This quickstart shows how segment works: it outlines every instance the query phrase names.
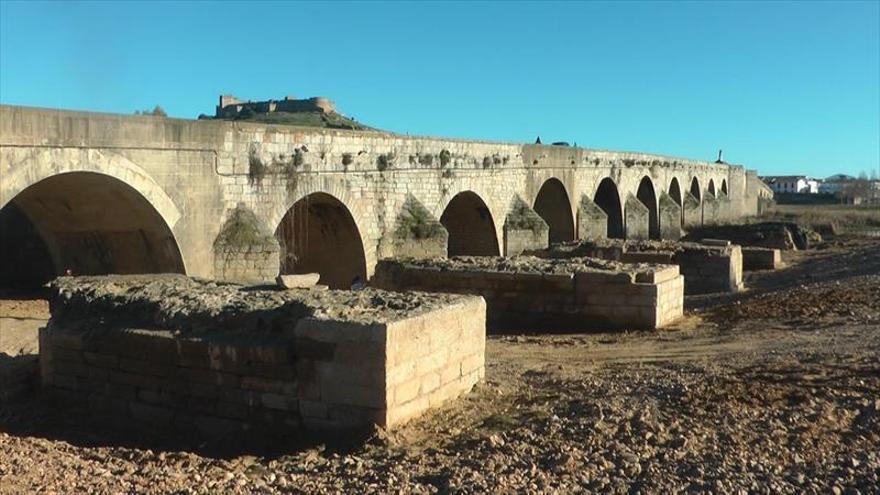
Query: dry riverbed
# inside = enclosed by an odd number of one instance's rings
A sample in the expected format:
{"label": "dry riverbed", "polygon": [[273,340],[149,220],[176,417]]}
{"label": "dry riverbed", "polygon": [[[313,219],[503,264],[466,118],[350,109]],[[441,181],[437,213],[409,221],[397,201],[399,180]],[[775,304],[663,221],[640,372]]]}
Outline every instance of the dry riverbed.
{"label": "dry riverbed", "polygon": [[370,439],[338,439],[322,444],[307,440],[296,446],[273,445],[247,451],[226,444],[182,445],[171,438],[126,431],[108,431],[80,417],[70,417],[34,399],[0,407],[0,493],[96,493],[449,492],[558,492],[671,493],[682,491],[725,493],[877,493],[880,485],[880,242],[850,240],[826,243],[808,252],[786,253],[788,269],[748,274],[749,291],[734,295],[689,297],[687,317],[668,331],[490,337],[487,350],[487,380],[470,395],[389,434],[378,430]]}

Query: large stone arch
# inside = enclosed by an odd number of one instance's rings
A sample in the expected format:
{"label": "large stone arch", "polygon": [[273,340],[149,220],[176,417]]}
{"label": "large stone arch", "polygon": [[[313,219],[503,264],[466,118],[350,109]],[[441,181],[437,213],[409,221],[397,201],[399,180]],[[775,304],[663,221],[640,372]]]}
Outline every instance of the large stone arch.
{"label": "large stone arch", "polygon": [[655,189],[654,184],[650,177],[646,175],[639,182],[636,195],[637,199],[648,209],[648,231],[650,239],[660,239],[660,233],[658,197]]}
{"label": "large stone arch", "polygon": [[362,235],[352,214],[344,202],[329,193],[315,192],[304,196],[294,202],[278,223],[275,232],[280,248],[280,270],[282,274],[315,272],[320,274],[320,283],[336,289],[350,288],[355,282],[365,282],[367,277],[367,262]]}
{"label": "large stone arch", "polygon": [[680,184],[677,178],[673,177],[670,182],[668,189],[668,193],[671,198],[680,206],[682,205],[682,198],[683,198]]}
{"label": "large stone arch", "polygon": [[717,197],[715,184],[714,179],[710,178],[708,183],[707,190],[708,194],[713,198]]}
{"label": "large stone arch", "polygon": [[536,195],[533,208],[549,226],[549,243],[556,243],[574,240],[575,236],[575,227],[570,198],[563,183],[558,179],[554,177],[546,180]]}
{"label": "large stone arch", "polygon": [[[186,272],[185,263],[171,227],[151,202],[128,182],[104,173],[89,171],[69,171],[50,175],[20,190],[0,207],[0,249],[3,257],[2,286],[31,287],[52,277],[69,271],[75,275]],[[34,270],[37,277],[28,277],[25,270]],[[9,187],[6,194],[18,188]]]}
{"label": "large stone arch", "polygon": [[727,181],[726,179],[722,179],[720,189],[724,196],[728,196],[729,194],[728,190]]}
{"label": "large stone arch", "polygon": [[457,193],[446,205],[440,218],[440,222],[448,232],[448,244],[447,251],[449,256],[469,255],[496,256],[500,254],[496,225],[492,213],[484,200],[475,192],[468,190]]}
{"label": "large stone arch", "polygon": [[599,183],[593,195],[593,202],[601,208],[607,214],[607,237],[612,238],[624,238],[625,230],[624,232],[623,209],[619,191],[616,183],[609,177],[605,177]]}
{"label": "large stone arch", "polygon": [[[318,193],[325,194],[334,198],[344,205],[351,217],[361,237],[366,263],[366,274],[368,278],[372,276],[377,260],[377,245],[380,235],[374,227],[376,212],[367,206],[369,202],[365,199],[352,193],[344,178],[336,179],[322,177],[320,181],[303,180],[297,186],[296,190],[286,195],[284,201],[273,203],[267,213],[265,213],[266,223],[272,228],[276,228],[297,202],[308,196]],[[254,210],[258,212],[267,210]]]}
{"label": "large stone arch", "polygon": [[698,177],[694,176],[691,181],[689,189],[690,194],[701,204],[703,196]]}
{"label": "large stone arch", "polygon": [[[94,149],[66,148],[46,148],[37,150],[20,148],[7,148],[2,150],[2,180],[0,180],[0,209],[28,187],[48,178],[61,174],[77,172],[88,172],[105,175],[121,181],[139,193],[155,210],[172,230],[182,216],[174,202],[157,182],[141,167],[122,156],[117,154],[106,154]],[[14,163],[15,167],[9,167]]]}

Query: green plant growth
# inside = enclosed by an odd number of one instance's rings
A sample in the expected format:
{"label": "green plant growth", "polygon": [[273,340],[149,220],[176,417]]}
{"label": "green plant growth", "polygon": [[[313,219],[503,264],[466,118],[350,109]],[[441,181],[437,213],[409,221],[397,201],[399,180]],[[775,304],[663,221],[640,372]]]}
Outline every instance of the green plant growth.
{"label": "green plant growth", "polygon": [[237,250],[254,246],[273,246],[276,242],[274,236],[264,228],[254,213],[240,203],[230,214],[214,242],[215,250]]}
{"label": "green plant growth", "polygon": [[428,210],[419,202],[410,195],[404,203],[396,222],[395,237],[402,240],[409,239],[430,239],[443,235],[444,230],[442,224],[434,218]]}
{"label": "green plant growth", "polygon": [[535,212],[520,198],[516,197],[505,220],[505,226],[511,230],[528,230],[534,233],[538,233],[548,230],[547,225],[541,217]]}
{"label": "green plant growth", "polygon": [[418,158],[419,164],[427,166],[432,166],[434,158],[434,154],[420,154]]}
{"label": "green plant growth", "polygon": [[377,169],[382,172],[393,166],[396,160],[396,155],[392,153],[381,153],[377,158]]}
{"label": "green plant growth", "polygon": [[249,151],[248,158],[249,167],[248,172],[248,180],[250,185],[260,185],[267,172],[268,168],[260,157],[255,148],[251,148]]}
{"label": "green plant growth", "polygon": [[451,153],[448,150],[444,149],[440,152],[439,156],[441,165],[441,166],[445,167],[447,165],[451,162],[452,157]]}
{"label": "green plant growth", "polygon": [[353,155],[350,153],[344,153],[342,156],[342,164],[347,167],[347,166],[351,165],[354,161]]}

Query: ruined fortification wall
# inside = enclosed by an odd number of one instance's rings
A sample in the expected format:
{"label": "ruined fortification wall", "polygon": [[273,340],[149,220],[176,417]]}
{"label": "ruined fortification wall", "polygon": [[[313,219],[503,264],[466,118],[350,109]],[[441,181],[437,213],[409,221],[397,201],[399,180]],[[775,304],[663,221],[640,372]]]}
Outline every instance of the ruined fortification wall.
{"label": "ruined fortification wall", "polygon": [[[294,433],[301,429],[368,429],[375,424],[391,428],[470,390],[484,376],[485,304],[479,297],[411,296],[372,292],[363,295],[305,290],[256,293],[178,277],[151,280],[114,277],[85,279],[58,279],[52,303],[52,320],[40,333],[40,362],[43,387],[62,403],[125,423],[145,423],[158,428],[200,432],[210,436],[239,434],[257,429],[277,433]],[[374,301],[391,298],[398,301],[388,306],[409,309],[391,310]]]}

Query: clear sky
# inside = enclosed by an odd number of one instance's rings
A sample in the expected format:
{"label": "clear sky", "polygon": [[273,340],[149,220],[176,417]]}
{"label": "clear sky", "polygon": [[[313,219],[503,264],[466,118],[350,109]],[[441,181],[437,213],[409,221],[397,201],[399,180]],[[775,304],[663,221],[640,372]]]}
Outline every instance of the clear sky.
{"label": "clear sky", "polygon": [[194,118],[200,113],[212,114],[219,93],[228,93],[252,100],[323,95],[335,100],[340,110],[371,126],[405,133],[521,142],[566,140],[585,147],[652,152],[711,160],[722,147],[727,161],[758,169],[761,174],[806,174],[822,177],[839,172],[854,174],[880,168],[880,0],[864,1],[739,2],[497,3],[269,3],[1,2],[0,7],[0,103],[126,113],[160,104],[173,117]]}

